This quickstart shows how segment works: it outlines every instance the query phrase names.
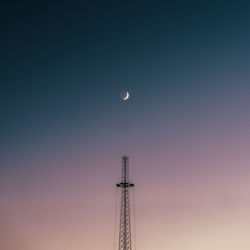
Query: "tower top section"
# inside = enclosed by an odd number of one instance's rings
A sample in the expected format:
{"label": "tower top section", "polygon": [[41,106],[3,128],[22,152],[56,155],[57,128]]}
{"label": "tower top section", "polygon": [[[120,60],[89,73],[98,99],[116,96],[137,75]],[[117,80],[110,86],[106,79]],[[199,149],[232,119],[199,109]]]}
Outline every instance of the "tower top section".
{"label": "tower top section", "polygon": [[122,156],[122,166],[121,179],[121,183],[120,183],[115,186],[123,188],[129,187],[133,187],[135,185],[129,182],[129,157],[127,156]]}

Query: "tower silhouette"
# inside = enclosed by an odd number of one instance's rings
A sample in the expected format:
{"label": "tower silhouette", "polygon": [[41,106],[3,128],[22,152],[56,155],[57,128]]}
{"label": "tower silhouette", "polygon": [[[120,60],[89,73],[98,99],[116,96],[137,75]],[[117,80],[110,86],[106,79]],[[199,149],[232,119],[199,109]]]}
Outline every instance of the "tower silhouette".
{"label": "tower silhouette", "polygon": [[116,185],[117,187],[121,188],[121,199],[120,218],[119,239],[119,243],[118,250],[132,250],[131,233],[130,212],[129,195],[129,189],[130,187],[134,187],[134,184],[130,183],[129,180],[129,160],[128,156],[124,156],[123,155],[122,160],[122,161],[121,182]]}

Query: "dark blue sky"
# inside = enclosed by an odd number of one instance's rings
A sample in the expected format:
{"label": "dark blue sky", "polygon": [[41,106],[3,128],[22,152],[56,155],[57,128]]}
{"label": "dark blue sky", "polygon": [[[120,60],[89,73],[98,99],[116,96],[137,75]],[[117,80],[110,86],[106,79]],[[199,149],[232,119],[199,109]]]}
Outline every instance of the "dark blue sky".
{"label": "dark blue sky", "polygon": [[247,81],[237,79],[248,73],[250,36],[249,29],[249,4],[245,1],[168,1],[164,3],[143,1],[123,2],[86,1],[42,2],[25,1],[21,3],[14,2],[2,3],[1,10],[2,37],[1,42],[1,125],[1,147],[4,151],[15,147],[24,140],[32,140],[37,137],[49,136],[59,131],[66,134],[69,128],[92,128],[101,123],[108,113],[119,112],[119,93],[124,89],[129,89],[134,100],[138,99],[137,106],[132,108],[137,116],[144,113],[153,114],[161,107],[167,107],[170,102],[181,104],[193,99],[194,105],[198,106],[207,99],[212,99],[222,91],[249,90]]}
{"label": "dark blue sky", "polygon": [[[61,132],[67,134],[68,129],[94,127],[96,123],[101,123],[107,112],[112,113],[117,112],[119,93],[124,89],[128,89],[138,102],[133,109],[137,115],[154,112],[172,102],[180,103],[197,98],[194,104],[199,106],[203,98],[212,99],[216,93],[228,89],[234,91],[236,78],[248,73],[250,36],[249,29],[249,4],[245,1],[166,1],[165,3],[142,1],[125,2],[83,1],[45,2],[28,1],[22,2],[1,3],[1,114],[1,146],[3,150],[14,149],[21,142]],[[248,82],[237,82],[237,89],[249,90]],[[220,83],[208,80],[222,77]]]}

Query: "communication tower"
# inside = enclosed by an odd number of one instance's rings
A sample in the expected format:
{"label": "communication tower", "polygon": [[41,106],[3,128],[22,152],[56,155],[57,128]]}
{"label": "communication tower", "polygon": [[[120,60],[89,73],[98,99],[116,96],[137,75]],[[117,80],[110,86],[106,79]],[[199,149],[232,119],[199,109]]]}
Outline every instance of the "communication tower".
{"label": "communication tower", "polygon": [[122,160],[122,161],[121,182],[116,185],[117,187],[121,188],[121,200],[120,217],[119,238],[119,243],[118,250],[132,250],[131,233],[130,211],[129,196],[129,188],[134,187],[134,184],[130,183],[129,180],[129,160],[128,156],[124,156],[123,155]]}

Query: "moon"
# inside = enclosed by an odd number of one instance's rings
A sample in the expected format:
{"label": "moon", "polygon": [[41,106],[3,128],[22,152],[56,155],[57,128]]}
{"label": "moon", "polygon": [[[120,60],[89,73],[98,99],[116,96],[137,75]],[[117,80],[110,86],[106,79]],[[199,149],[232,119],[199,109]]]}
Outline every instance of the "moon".
{"label": "moon", "polygon": [[121,96],[122,100],[127,101],[129,99],[130,95],[128,91],[123,91],[125,92],[122,92]]}

